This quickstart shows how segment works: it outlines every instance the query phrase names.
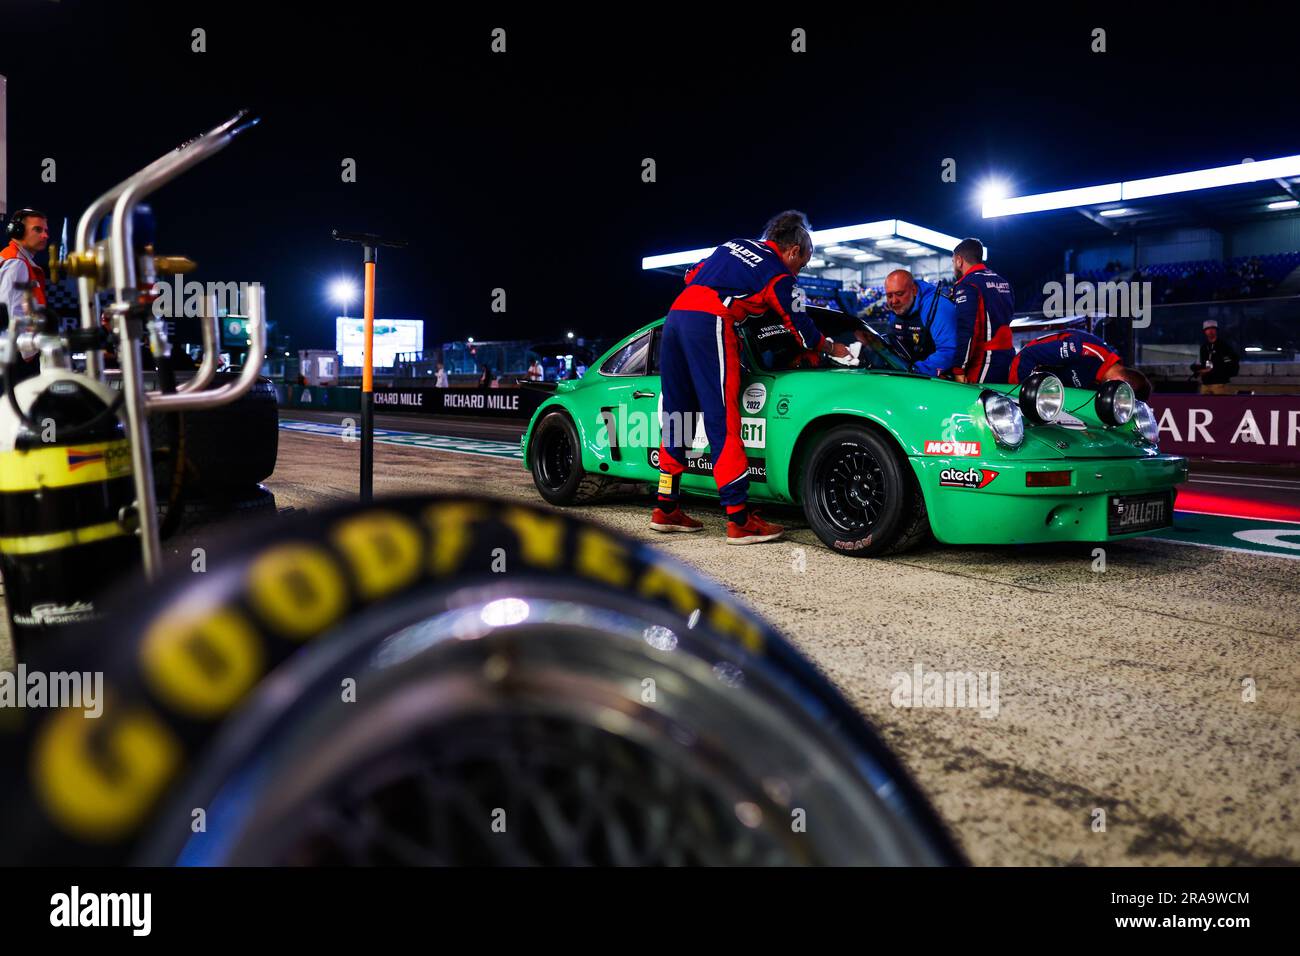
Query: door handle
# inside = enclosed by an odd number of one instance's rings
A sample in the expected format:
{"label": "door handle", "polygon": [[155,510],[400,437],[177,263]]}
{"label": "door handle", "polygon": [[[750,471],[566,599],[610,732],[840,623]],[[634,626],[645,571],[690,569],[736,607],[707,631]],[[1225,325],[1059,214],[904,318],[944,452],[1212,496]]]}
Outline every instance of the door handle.
{"label": "door handle", "polygon": [[652,391],[638,390],[633,393],[633,399],[655,397],[656,393]]}

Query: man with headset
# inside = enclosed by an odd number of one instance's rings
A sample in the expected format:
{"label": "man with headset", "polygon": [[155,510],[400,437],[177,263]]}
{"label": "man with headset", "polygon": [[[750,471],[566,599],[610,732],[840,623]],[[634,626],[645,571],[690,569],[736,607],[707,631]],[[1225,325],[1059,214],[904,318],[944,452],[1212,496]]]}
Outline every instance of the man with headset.
{"label": "man with headset", "polygon": [[[7,316],[15,315],[22,307],[24,291],[17,286],[27,284],[36,303],[46,305],[45,271],[35,263],[35,256],[47,249],[49,238],[47,216],[33,208],[19,208],[9,218],[6,225],[7,244],[0,252],[0,305],[7,307]],[[25,361],[15,379],[37,373],[36,351],[23,354]]]}

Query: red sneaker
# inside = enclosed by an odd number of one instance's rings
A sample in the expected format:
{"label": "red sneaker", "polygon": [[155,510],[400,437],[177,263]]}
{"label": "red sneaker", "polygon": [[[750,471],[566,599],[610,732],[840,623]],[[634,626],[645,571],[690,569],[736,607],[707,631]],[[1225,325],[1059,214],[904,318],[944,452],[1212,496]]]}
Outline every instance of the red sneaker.
{"label": "red sneaker", "polygon": [[687,515],[679,506],[670,513],[665,513],[661,508],[657,507],[653,511],[650,525],[651,529],[660,532],[696,532],[702,530],[703,524]]}
{"label": "red sneaker", "polygon": [[784,532],[784,527],[764,521],[756,512],[751,511],[747,522],[742,526],[733,521],[728,521],[727,530],[727,544],[732,545],[746,545],[767,542],[780,538]]}

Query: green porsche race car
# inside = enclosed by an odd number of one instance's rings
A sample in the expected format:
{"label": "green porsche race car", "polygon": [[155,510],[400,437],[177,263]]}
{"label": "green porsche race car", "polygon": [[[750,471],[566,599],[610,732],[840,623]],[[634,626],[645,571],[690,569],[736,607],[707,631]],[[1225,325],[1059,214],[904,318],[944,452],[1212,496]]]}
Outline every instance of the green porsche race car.
{"label": "green porsche race car", "polygon": [[[851,368],[823,359],[823,367],[788,368],[787,358],[766,348],[762,326],[742,325],[742,438],[749,460],[751,501],[801,505],[811,527],[828,548],[861,558],[900,552],[931,534],[945,544],[1010,544],[1070,541],[1101,542],[1140,535],[1172,524],[1175,486],[1187,479],[1187,459],[1159,453],[1156,417],[1125,382],[1109,382],[1097,392],[1066,388],[1056,375],[1041,370],[1019,385],[979,386],[913,374],[904,348],[841,311],[808,309],[824,334],[863,345]],[[522,439],[525,462],[543,499],[558,506],[585,503],[628,483],[657,481],[662,399],[657,366],[663,319],[628,335],[592,365],[581,380],[560,382],[534,414]],[[701,421],[687,456],[681,489],[690,494],[718,497]]]}

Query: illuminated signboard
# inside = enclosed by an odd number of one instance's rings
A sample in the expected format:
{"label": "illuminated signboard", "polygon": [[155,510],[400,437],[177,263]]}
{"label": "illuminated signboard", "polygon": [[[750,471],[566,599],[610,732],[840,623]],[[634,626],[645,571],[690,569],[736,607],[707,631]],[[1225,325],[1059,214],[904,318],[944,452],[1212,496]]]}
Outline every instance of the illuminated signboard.
{"label": "illuminated signboard", "polygon": [[[378,368],[391,368],[395,363],[395,356],[400,353],[419,352],[423,350],[424,320],[404,319],[376,319],[374,323],[374,366]],[[360,318],[349,318],[337,317],[336,322],[336,351],[341,355],[343,366],[360,367],[363,361],[364,335],[364,320]]]}

